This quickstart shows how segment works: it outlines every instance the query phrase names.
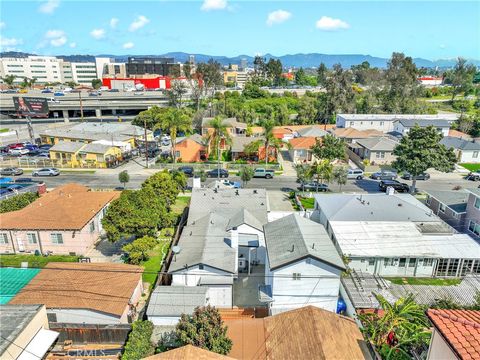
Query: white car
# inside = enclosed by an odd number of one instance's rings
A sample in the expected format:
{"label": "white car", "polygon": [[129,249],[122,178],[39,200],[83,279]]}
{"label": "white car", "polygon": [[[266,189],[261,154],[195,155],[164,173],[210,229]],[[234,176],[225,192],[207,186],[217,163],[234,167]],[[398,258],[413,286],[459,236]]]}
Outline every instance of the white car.
{"label": "white car", "polygon": [[18,148],[14,149],[10,149],[9,152],[10,155],[24,155],[29,153],[29,150],[25,148]]}
{"label": "white car", "polygon": [[364,175],[364,171],[360,169],[350,169],[348,170],[347,179],[354,179],[359,180],[363,179]]}
{"label": "white car", "polygon": [[60,101],[58,99],[54,98],[49,98],[47,101],[47,102],[52,103],[60,103]]}

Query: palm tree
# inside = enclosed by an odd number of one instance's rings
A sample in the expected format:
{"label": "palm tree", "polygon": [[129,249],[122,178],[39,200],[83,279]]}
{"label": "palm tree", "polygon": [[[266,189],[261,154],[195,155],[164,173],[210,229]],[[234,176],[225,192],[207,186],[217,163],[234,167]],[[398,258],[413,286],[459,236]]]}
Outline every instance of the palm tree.
{"label": "palm tree", "polygon": [[231,137],[228,131],[228,126],[220,116],[216,116],[216,117],[212,119],[209,123],[209,127],[213,129],[213,132],[209,136],[209,142],[213,144],[212,151],[219,158],[216,160],[220,161],[220,146],[222,139],[228,143],[231,141]]}
{"label": "palm tree", "polygon": [[274,148],[276,152],[281,148],[283,144],[281,140],[276,138],[273,133],[273,130],[275,126],[275,120],[271,119],[261,121],[259,124],[263,129],[263,138],[256,141],[252,142],[245,147],[245,153],[253,153],[258,150],[263,144],[265,151],[265,165],[269,164],[268,163],[268,157],[270,149]]}
{"label": "palm tree", "polygon": [[164,130],[168,130],[170,133],[171,142],[172,146],[172,154],[173,162],[176,163],[176,139],[178,131],[186,131],[191,130],[192,122],[189,110],[173,108],[163,113],[159,113],[155,119],[157,123],[154,127],[154,129],[160,128]]}
{"label": "palm tree", "polygon": [[29,84],[29,88],[32,89],[37,81],[37,78],[33,77],[35,78],[30,79]]}
{"label": "palm tree", "polygon": [[333,176],[333,165],[327,160],[321,160],[317,162],[316,162],[310,167],[309,172],[310,176],[315,177],[316,179],[316,192],[318,192],[318,187],[320,183],[326,182],[330,182]]}
{"label": "palm tree", "polygon": [[298,163],[294,165],[294,166],[297,176],[297,180],[301,183],[302,187],[302,191],[305,191],[304,184],[311,179],[311,175],[309,167],[305,164]]}
{"label": "palm tree", "polygon": [[15,82],[16,76],[14,75],[7,75],[4,77],[2,77],[2,81],[10,88],[14,87],[13,86],[14,80]]}

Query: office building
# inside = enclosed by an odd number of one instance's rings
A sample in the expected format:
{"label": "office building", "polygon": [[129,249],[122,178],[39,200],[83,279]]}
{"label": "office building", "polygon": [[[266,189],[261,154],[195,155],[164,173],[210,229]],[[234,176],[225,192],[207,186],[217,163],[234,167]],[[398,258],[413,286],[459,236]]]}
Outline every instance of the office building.
{"label": "office building", "polygon": [[176,73],[180,73],[180,64],[175,64],[173,58],[155,57],[129,57],[126,66],[127,77],[149,75],[169,76]]}

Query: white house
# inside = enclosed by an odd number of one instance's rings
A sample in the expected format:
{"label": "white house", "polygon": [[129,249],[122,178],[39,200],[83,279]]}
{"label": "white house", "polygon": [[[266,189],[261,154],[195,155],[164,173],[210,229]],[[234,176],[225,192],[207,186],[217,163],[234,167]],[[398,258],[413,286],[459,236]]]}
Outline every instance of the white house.
{"label": "white house", "polygon": [[337,114],[336,119],[336,128],[354,128],[358,130],[367,130],[371,129],[381,131],[385,133],[394,131],[394,122],[398,120],[432,121],[444,120],[449,122],[450,124],[458,119],[458,114],[419,115],[415,114],[342,114]]}
{"label": "white house", "polygon": [[440,142],[448,148],[452,148],[456,154],[458,163],[480,163],[479,151],[480,153],[480,143],[472,140],[468,140],[456,137],[445,136]]}
{"label": "white house", "polygon": [[433,126],[444,136],[448,136],[450,128],[451,121],[444,119],[432,119],[434,120],[426,119],[399,119],[394,121],[393,125],[394,127],[393,131],[403,136],[407,134],[410,130],[412,128],[416,126],[422,127]]}
{"label": "white house", "polygon": [[426,277],[434,276],[447,277],[461,277],[469,273],[480,273],[480,245],[468,235],[458,233],[438,217],[429,209],[409,194],[329,194],[331,195],[315,195],[315,208],[312,218],[322,224],[338,250],[349,259],[348,265],[351,269],[376,275]]}
{"label": "white house", "polygon": [[341,274],[345,266],[339,254],[325,230],[320,224],[296,214],[292,214],[269,223],[264,226],[267,251],[267,263],[265,269],[265,292],[270,298],[270,311],[271,315],[309,305],[313,305],[334,312],[337,306]]}

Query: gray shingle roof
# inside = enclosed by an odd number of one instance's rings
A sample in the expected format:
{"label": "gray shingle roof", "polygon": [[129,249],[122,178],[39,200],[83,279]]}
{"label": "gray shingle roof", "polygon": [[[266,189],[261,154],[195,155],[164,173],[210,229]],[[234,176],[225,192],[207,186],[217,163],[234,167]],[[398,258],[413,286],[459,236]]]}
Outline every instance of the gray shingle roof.
{"label": "gray shingle roof", "polygon": [[81,149],[85,144],[86,143],[76,142],[64,141],[60,141],[49,150],[51,151],[55,151],[64,152],[75,153]]}
{"label": "gray shingle roof", "polygon": [[362,146],[370,150],[375,151],[390,151],[391,153],[398,143],[388,138],[384,137],[371,137],[373,138],[360,139],[356,141],[357,144]]}
{"label": "gray shingle roof", "polygon": [[262,231],[262,225],[264,225],[247,210],[244,208],[242,208],[234,214],[230,218],[227,229],[228,230],[232,229],[233,227],[237,227],[243,224],[247,224],[261,231]]}
{"label": "gray shingle roof", "polygon": [[[68,125],[52,129],[47,129],[40,132],[40,136],[49,136],[79,139],[84,139],[93,141],[96,140],[123,141],[135,137],[144,137],[144,128],[127,123],[90,123],[86,122],[73,125]],[[147,134],[151,134],[151,130],[147,130]]]}
{"label": "gray shingle roof", "polygon": [[237,136],[232,138],[232,140],[231,151],[239,153],[244,152],[244,150],[245,146],[255,141],[262,140],[263,140],[263,137],[249,137]]}
{"label": "gray shingle roof", "polygon": [[[229,127],[235,127],[245,129],[247,128],[247,124],[242,122],[237,121],[237,119],[235,118],[226,118],[224,119],[223,120],[223,124],[224,123]],[[209,123],[215,118],[208,117],[202,119],[202,126],[203,128],[207,128],[209,127]]]}
{"label": "gray shingle roof", "polygon": [[460,150],[480,151],[480,143],[475,141],[470,141],[456,137],[452,137],[448,136],[443,138],[440,142],[440,143],[444,145],[448,148],[452,148]]}
{"label": "gray shingle roof", "polygon": [[270,268],[275,269],[306,257],[312,257],[341,269],[345,269],[344,263],[323,226],[313,221],[300,216],[299,214],[292,214],[269,223],[264,226],[265,238]]}
{"label": "gray shingle roof", "polygon": [[427,194],[431,197],[444,204],[448,207],[454,211],[458,213],[462,213],[466,211],[467,202],[469,194],[465,190],[452,191],[427,191]]}
{"label": "gray shingle roof", "polygon": [[313,127],[309,127],[298,130],[297,132],[300,136],[305,137],[322,137],[326,135],[328,133],[327,132],[317,127],[311,126]]}
{"label": "gray shingle roof", "polygon": [[189,139],[196,142],[201,145],[205,145],[205,140],[200,134],[196,134],[197,133],[190,135],[190,136],[178,138],[176,139],[176,143],[178,144],[188,139]]}
{"label": "gray shingle roof", "polygon": [[192,314],[196,307],[205,305],[207,301],[207,287],[199,286],[157,286],[152,293],[147,310],[147,316],[179,316],[182,314]]}
{"label": "gray shingle roof", "polygon": [[409,194],[395,194],[391,195],[381,194],[317,194],[315,197],[316,203],[329,221],[397,221],[401,222],[406,221],[426,222],[435,221],[439,221],[438,217],[432,214],[432,211]]}
{"label": "gray shingle roof", "polygon": [[435,119],[431,120],[427,119],[402,119],[396,121],[400,122],[404,127],[410,128],[408,127],[413,127],[417,125],[420,127],[425,127],[429,126],[442,127],[449,128],[450,126],[450,121],[441,119]]}
{"label": "gray shingle roof", "polygon": [[81,152],[99,154],[103,154],[113,146],[111,145],[109,145],[97,143],[88,143],[90,144],[86,144],[80,151]]}

